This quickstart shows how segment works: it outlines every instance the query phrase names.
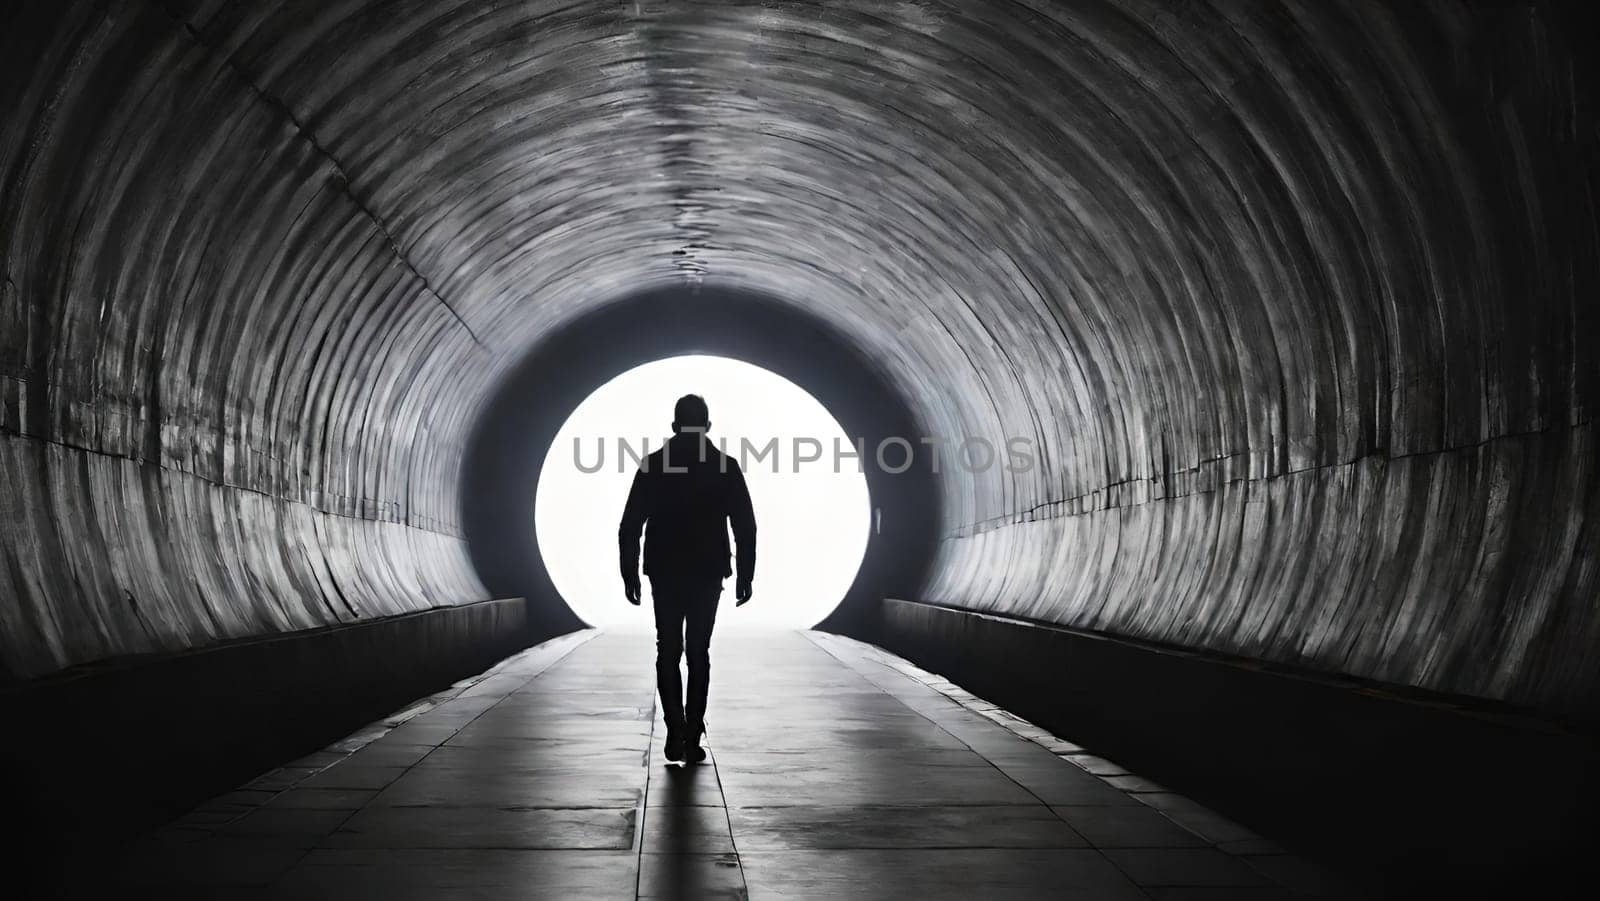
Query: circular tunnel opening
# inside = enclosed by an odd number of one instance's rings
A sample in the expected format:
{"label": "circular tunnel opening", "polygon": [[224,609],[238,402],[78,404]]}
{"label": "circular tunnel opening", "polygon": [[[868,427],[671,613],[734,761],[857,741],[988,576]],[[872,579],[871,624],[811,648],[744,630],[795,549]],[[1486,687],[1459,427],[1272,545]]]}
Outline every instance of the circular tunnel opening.
{"label": "circular tunnel opening", "polygon": [[559,429],[544,458],[535,495],[535,541],[556,590],[580,620],[597,627],[651,628],[649,581],[645,579],[646,603],[636,607],[624,601],[617,572],[616,529],[640,459],[661,447],[670,430],[674,401],[690,392],[705,398],[711,411],[710,439],[740,466],[751,495],[759,531],[756,593],[751,603],[735,608],[726,585],[718,629],[814,627],[839,606],[855,579],[867,546],[871,516],[870,490],[852,438],[819,400],[789,379],[751,363],[718,355],[689,354],[647,362],[612,378],[579,403]]}
{"label": "circular tunnel opening", "polygon": [[[888,372],[834,324],[790,302],[749,290],[706,287],[658,289],[625,296],[544,332],[500,382],[473,429],[462,466],[462,534],[483,585],[493,596],[526,598],[532,633],[545,636],[630,613],[648,616],[647,605],[635,611],[624,601],[616,557],[616,536],[630,473],[605,497],[584,501],[592,521],[578,545],[603,559],[581,564],[545,544],[567,540],[566,530],[539,529],[537,509],[574,508],[542,496],[541,465],[550,449],[566,443],[557,438],[581,405],[610,382],[636,369],[687,357],[711,357],[749,368],[736,378],[717,377],[715,389],[698,380],[664,390],[627,424],[627,436],[659,442],[670,432],[672,404],[681,393],[702,393],[711,405],[712,437],[739,438],[733,428],[780,439],[781,467],[793,469],[794,447],[782,443],[796,436],[822,439],[823,459],[804,465],[820,477],[833,467],[832,435],[842,435],[870,450],[895,437],[922,435],[926,427]],[[788,624],[867,634],[873,630],[882,597],[918,597],[937,548],[941,489],[928,456],[922,454],[908,468],[887,470],[866,459],[864,475],[854,476],[854,461],[843,461],[857,481],[855,506],[844,531],[861,536],[862,547],[832,550],[839,582],[798,577],[791,588],[778,563],[786,550],[815,555],[815,542],[801,534],[785,539],[781,519],[803,534],[807,514],[786,515],[790,505],[762,498],[752,483],[758,527],[755,597],[749,605],[719,618],[718,630],[741,623],[770,625],[789,590],[811,591],[811,600],[788,608]],[[736,387],[752,375],[783,381],[835,427],[796,428],[794,421],[753,429],[720,383]],[[564,586],[557,572],[571,563],[594,581],[586,587]],[[594,597],[611,611],[588,618],[574,609],[573,597]],[[731,580],[725,584],[724,606],[733,608]]]}

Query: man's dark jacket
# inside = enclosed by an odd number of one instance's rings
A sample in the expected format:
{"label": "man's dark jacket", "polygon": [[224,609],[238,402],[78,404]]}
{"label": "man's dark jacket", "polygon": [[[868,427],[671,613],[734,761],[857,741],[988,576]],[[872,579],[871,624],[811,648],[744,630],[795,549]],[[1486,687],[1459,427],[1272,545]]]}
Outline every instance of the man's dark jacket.
{"label": "man's dark jacket", "polygon": [[644,529],[644,573],[655,579],[685,580],[719,580],[731,575],[728,524],[732,526],[737,548],[737,571],[740,584],[753,580],[756,528],[751,501],[742,471],[735,460],[719,451],[701,432],[687,432],[674,435],[663,448],[646,457],[634,479],[619,529],[620,563],[625,582],[637,579],[640,532]]}

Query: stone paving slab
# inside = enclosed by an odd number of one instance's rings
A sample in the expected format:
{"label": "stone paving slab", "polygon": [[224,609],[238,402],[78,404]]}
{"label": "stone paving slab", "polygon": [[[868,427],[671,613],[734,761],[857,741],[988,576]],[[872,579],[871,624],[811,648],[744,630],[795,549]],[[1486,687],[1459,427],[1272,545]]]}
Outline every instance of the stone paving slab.
{"label": "stone paving slab", "polygon": [[1336,897],[1332,879],[1262,837],[869,645],[821,633],[728,634],[716,643],[706,764],[686,767],[665,763],[654,698],[650,635],[592,631],[546,643],[205,805],[134,846],[121,872],[126,883],[175,895],[288,899],[531,898],[1080,898],[1084,899]]}

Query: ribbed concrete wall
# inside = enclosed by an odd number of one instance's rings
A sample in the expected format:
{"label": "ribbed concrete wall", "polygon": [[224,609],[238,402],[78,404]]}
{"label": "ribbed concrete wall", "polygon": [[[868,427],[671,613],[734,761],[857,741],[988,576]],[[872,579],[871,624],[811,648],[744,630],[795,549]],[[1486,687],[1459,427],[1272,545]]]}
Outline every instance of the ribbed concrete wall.
{"label": "ribbed concrete wall", "polygon": [[41,3],[13,4],[3,33],[3,337],[6,509],[5,660],[23,675],[110,654],[473,598],[480,591],[454,536],[459,437],[494,378],[542,331],[618,294],[686,278],[783,295],[842,325],[893,371],[935,432],[1035,439],[1043,465],[1028,474],[946,472],[945,544],[926,599],[1559,709],[1592,709],[1600,659],[1593,521],[1600,504],[1594,461],[1595,134],[1589,72],[1569,50],[1570,24],[1543,10],[1342,2],[807,3],[165,2]]}

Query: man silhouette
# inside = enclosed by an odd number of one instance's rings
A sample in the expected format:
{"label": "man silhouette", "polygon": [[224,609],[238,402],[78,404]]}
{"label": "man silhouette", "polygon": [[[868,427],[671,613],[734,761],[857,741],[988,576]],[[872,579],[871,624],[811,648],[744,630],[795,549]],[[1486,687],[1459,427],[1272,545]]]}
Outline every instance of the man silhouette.
{"label": "man silhouette", "polygon": [[[646,456],[634,478],[619,529],[620,563],[627,601],[640,605],[639,538],[644,529],[644,572],[651,580],[656,628],[658,688],[667,726],[665,753],[668,760],[702,762],[706,754],[700,746],[709,686],[709,644],[723,582],[730,573],[728,527],[731,523],[737,547],[736,606],[743,606],[752,595],[756,527],[749,493],[738,463],[714,447],[706,436],[710,424],[707,404],[693,393],[680,398],[674,407],[673,435],[661,450]],[[688,660],[688,708],[685,712],[679,662],[686,649]]]}

